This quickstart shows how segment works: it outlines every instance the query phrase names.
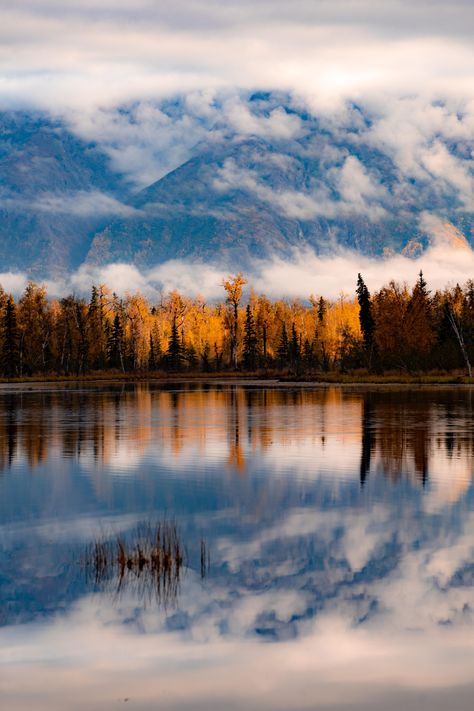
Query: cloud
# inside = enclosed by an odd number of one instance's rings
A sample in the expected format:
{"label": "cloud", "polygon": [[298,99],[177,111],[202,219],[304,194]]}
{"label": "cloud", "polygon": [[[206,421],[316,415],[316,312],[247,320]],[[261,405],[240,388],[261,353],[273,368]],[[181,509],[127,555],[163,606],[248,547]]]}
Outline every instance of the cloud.
{"label": "cloud", "polygon": [[238,134],[242,136],[249,135],[267,137],[279,139],[289,139],[297,137],[303,134],[304,130],[302,122],[299,116],[287,113],[281,106],[274,109],[266,116],[256,116],[239,97],[235,96],[226,101],[222,108],[222,114]]}
{"label": "cloud", "polygon": [[205,139],[209,142],[219,134],[216,124],[219,116],[217,108],[214,104],[214,92],[202,92],[189,94],[176,105],[165,105],[150,101],[143,101],[127,106],[127,110],[112,107],[95,109],[67,111],[65,117],[72,129],[84,139],[96,142],[110,157],[112,166],[117,172],[125,174],[134,185],[139,188],[147,186],[183,163],[190,157],[195,146]]}
{"label": "cloud", "polygon": [[0,199],[0,207],[11,210],[42,212],[58,214],[68,214],[84,218],[91,217],[112,216],[129,217],[140,214],[138,210],[119,201],[110,195],[97,191],[89,191],[82,190],[72,193],[63,193],[43,192],[33,199],[26,199],[18,196],[12,197],[7,196]]}
{"label": "cloud", "polygon": [[342,217],[353,214],[362,214],[375,221],[382,218],[388,214],[383,207],[370,203],[374,199],[384,198],[387,194],[383,187],[375,183],[357,158],[349,155],[341,169],[334,168],[327,174],[327,178],[332,180],[334,187],[339,193],[339,199],[331,199],[329,186],[321,184],[314,190],[308,193],[286,189],[276,190],[262,183],[256,171],[239,167],[233,158],[228,158],[213,180],[213,187],[217,190],[223,192],[235,190],[244,190],[256,196],[262,201],[276,207],[287,217],[302,220],[310,220],[320,216],[332,218]]}
{"label": "cloud", "polygon": [[466,255],[470,254],[471,250],[465,237],[461,232],[450,223],[436,215],[431,214],[427,212],[423,212],[420,217],[420,227],[429,237],[431,243],[440,247],[467,250],[464,254]]}
{"label": "cloud", "polygon": [[113,167],[117,172],[125,174],[136,187],[145,187],[182,164],[194,154],[197,146],[210,147],[225,140],[231,143],[253,135],[272,140],[289,140],[301,137],[305,133],[302,120],[296,113],[289,113],[280,106],[271,106],[268,112],[257,114],[248,101],[248,97],[235,90],[229,91],[200,90],[172,96],[162,101],[143,100],[121,107],[107,107],[65,111],[64,117],[72,130],[86,140],[97,142],[109,156]]}
{"label": "cloud", "polygon": [[124,204],[113,197],[104,193],[97,191],[79,191],[71,195],[65,194],[44,193],[29,204],[32,209],[46,212],[70,214],[81,217],[114,216],[129,217],[140,213],[132,207]]}
{"label": "cloud", "polygon": [[[298,0],[290,6],[282,0],[226,2],[177,0],[173,4],[126,0],[95,4],[88,0],[61,3],[57,0],[21,0],[15,4],[0,0],[0,108],[38,107],[65,118],[74,131],[106,152],[115,170],[125,175],[136,190],[150,184],[197,155],[221,145],[236,147],[242,140],[253,136],[275,147],[267,160],[244,166],[230,159],[214,177],[218,189],[249,191],[290,219],[304,221],[359,217],[375,223],[395,215],[413,216],[413,207],[438,215],[441,221],[455,220],[455,212],[470,212],[474,197],[474,47],[468,28],[474,14],[472,3],[462,0],[449,4],[436,0],[387,0],[382,3],[371,0],[320,2]],[[129,216],[133,210],[100,193],[82,193],[68,199],[52,194],[39,196],[30,204],[40,211]],[[292,170],[293,153],[302,159],[318,159],[320,170],[311,169],[301,185],[272,184],[265,180],[265,167],[271,162],[283,172]],[[369,166],[364,159],[368,152],[377,158]]]}
{"label": "cloud", "polygon": [[[367,257],[353,251],[340,249],[335,253],[320,256],[310,249],[294,251],[290,259],[275,257],[264,260],[255,260],[253,269],[246,273],[250,287],[273,298],[308,298],[313,293],[331,299],[338,299],[342,292],[352,299],[358,272],[362,273],[370,291],[378,290],[391,279],[413,285],[422,269],[431,290],[444,289],[447,285],[464,284],[474,274],[474,252],[455,228],[436,217],[424,216],[423,225],[432,237],[432,245],[414,259],[400,254],[381,259]],[[45,280],[51,296],[59,296],[74,291],[80,294],[88,294],[93,284],[107,284],[119,295],[139,291],[152,300],[174,289],[191,296],[201,295],[210,300],[222,299],[224,295],[222,280],[233,270],[220,262],[209,263],[187,259],[174,259],[148,269],[140,269],[132,264],[116,263],[103,266],[83,265],[64,282]],[[20,292],[27,278],[25,274],[4,276],[14,293]],[[0,274],[0,283],[5,284]]]}
{"label": "cloud", "polygon": [[335,107],[345,98],[379,94],[383,90],[408,93],[415,92],[471,95],[474,75],[474,51],[469,30],[474,20],[473,4],[462,0],[451,3],[423,0],[415,4],[405,0],[387,0],[381,4],[372,0],[334,0],[330,3],[298,0],[290,5],[280,0],[226,2],[177,0],[172,4],[125,0],[95,5],[88,0],[61,3],[55,0],[20,0],[14,4],[1,0],[0,61],[2,68],[0,94],[5,104],[34,104],[46,107],[101,106],[201,89],[233,87],[279,89],[299,93],[320,107]]}
{"label": "cloud", "polygon": [[17,296],[23,292],[27,284],[28,280],[26,273],[22,272],[2,272],[0,275],[0,284],[6,293]]}

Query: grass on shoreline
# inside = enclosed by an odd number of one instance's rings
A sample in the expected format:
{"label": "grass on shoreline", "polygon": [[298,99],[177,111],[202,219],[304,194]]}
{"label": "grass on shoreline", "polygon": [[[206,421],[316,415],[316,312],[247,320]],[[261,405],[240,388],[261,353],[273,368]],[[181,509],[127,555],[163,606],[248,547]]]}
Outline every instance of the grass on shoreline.
{"label": "grass on shoreline", "polygon": [[69,375],[47,374],[10,378],[0,377],[0,384],[34,384],[53,383],[136,382],[161,382],[165,383],[194,381],[196,382],[223,381],[231,382],[248,381],[313,384],[321,385],[330,384],[334,385],[355,384],[417,384],[427,385],[431,384],[474,385],[474,380],[461,371],[448,372],[444,371],[424,373],[391,372],[382,374],[374,374],[358,371],[348,373],[328,372],[293,373],[288,371],[272,370],[263,370],[253,372],[225,371],[206,373],[198,371],[173,373],[161,371],[126,373],[118,371],[102,371],[79,375]]}

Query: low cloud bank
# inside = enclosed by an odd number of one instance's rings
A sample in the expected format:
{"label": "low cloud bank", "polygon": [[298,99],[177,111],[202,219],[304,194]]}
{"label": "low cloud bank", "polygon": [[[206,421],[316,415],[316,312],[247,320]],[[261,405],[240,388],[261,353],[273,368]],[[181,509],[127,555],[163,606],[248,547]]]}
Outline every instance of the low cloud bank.
{"label": "low cloud bank", "polygon": [[83,218],[112,217],[132,217],[141,213],[131,206],[121,202],[111,195],[103,192],[93,190],[89,191],[83,190],[66,192],[44,192],[34,199],[9,195],[0,197],[0,209],[22,212],[40,212],[58,215],[72,215]]}
{"label": "low cloud bank", "polygon": [[[384,259],[376,259],[348,251],[340,251],[336,254],[321,257],[310,250],[295,252],[291,259],[274,258],[255,262],[254,269],[245,272],[249,288],[273,298],[307,298],[312,294],[334,299],[344,294],[350,297],[354,295],[357,273],[361,272],[370,290],[375,291],[391,280],[413,285],[421,269],[432,290],[439,289],[474,278],[474,251],[465,243],[451,245],[435,244],[415,259],[400,255],[394,255]],[[51,297],[60,297],[72,292],[87,297],[93,284],[106,284],[119,295],[141,291],[148,299],[157,299],[162,294],[175,289],[189,296],[201,295],[208,300],[216,300],[225,296],[221,280],[235,270],[226,265],[185,260],[171,260],[148,269],[140,269],[132,264],[118,263],[100,267],[83,265],[66,280],[44,280]],[[21,272],[0,273],[0,283],[7,292],[19,295],[27,284],[28,274]]]}

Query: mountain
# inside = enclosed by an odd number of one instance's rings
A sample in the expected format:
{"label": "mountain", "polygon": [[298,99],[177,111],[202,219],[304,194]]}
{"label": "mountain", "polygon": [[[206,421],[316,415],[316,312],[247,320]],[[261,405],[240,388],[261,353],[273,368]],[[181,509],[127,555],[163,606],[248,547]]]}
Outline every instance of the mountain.
{"label": "mountain", "polygon": [[23,269],[35,276],[64,272],[80,264],[87,255],[94,233],[111,219],[111,211],[121,205],[119,201],[127,195],[123,178],[110,170],[108,158],[94,144],[85,142],[75,136],[58,121],[53,121],[38,114],[13,112],[0,114],[0,258],[3,272],[9,269]]}
{"label": "mountain", "polygon": [[245,268],[254,260],[276,254],[288,258],[295,248],[311,247],[319,253],[329,253],[342,246],[372,256],[401,252],[415,257],[433,241],[443,239],[440,228],[433,229],[426,217],[427,205],[447,223],[446,238],[448,242],[453,229],[470,237],[474,227],[473,215],[461,207],[454,195],[441,194],[428,179],[402,183],[394,163],[385,154],[359,142],[351,145],[346,138],[338,141],[320,131],[313,131],[302,141],[271,141],[253,137],[245,140],[229,140],[214,146],[201,146],[194,157],[132,198],[131,203],[136,211],[131,217],[115,219],[94,237],[86,260],[94,265],[123,260],[142,266],[156,264],[169,259],[190,257],[215,261]]}
{"label": "mountain", "polygon": [[[450,244],[454,233],[471,244],[474,227],[473,213],[451,183],[424,170],[402,172],[392,151],[372,139],[367,117],[355,128],[328,126],[311,117],[260,97],[251,108],[255,127],[245,132],[214,126],[190,148],[190,158],[146,188],[132,193],[129,180],[112,166],[110,146],[81,137],[63,122],[29,112],[0,113],[0,256],[3,271],[20,268],[36,278],[67,273],[84,263],[98,265],[114,262],[130,262],[142,267],[177,258],[211,260],[235,268],[248,268],[254,260],[274,255],[289,256],[297,249],[308,247],[327,254],[342,246],[374,257],[393,252],[415,257],[431,242],[446,239]],[[449,147],[454,157],[465,158],[466,147],[459,144]],[[167,123],[178,121],[176,105]],[[116,156],[121,145],[113,145]],[[135,121],[128,122],[137,133]]]}

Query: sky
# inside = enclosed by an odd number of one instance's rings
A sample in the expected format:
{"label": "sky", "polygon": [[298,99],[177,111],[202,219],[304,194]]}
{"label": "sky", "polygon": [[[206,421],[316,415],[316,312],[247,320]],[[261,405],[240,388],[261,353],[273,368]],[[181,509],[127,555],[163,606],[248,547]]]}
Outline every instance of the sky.
{"label": "sky", "polygon": [[469,0],[291,0],[154,0],[9,0],[0,1],[0,99],[6,103],[32,103],[48,107],[113,105],[127,100],[170,95],[177,92],[228,87],[280,89],[300,94],[318,110],[333,109],[344,98],[377,98],[380,92],[444,95],[471,99],[474,76],[474,4]]}
{"label": "sky", "polygon": [[[387,154],[397,170],[402,191],[416,181],[429,179],[437,190],[453,196],[462,209],[470,211],[474,201],[474,9],[473,0],[303,0],[84,0],[0,0],[0,108],[39,108],[66,119],[76,133],[97,143],[107,152],[115,169],[125,172],[135,189],[146,186],[187,160],[202,140],[255,135],[273,139],[297,140],[302,130],[299,119],[276,108],[266,117],[256,117],[249,108],[248,97],[255,90],[281,92],[296,110],[317,117],[328,125],[333,136],[361,131],[368,145]],[[336,208],[365,214],[374,222],[385,216],[385,187],[350,157],[338,172],[327,172],[343,198]],[[324,194],[265,193],[256,174],[238,170],[228,163],[216,180],[225,189],[242,185],[260,192],[260,197],[294,218],[310,219],[317,214],[331,215],[332,203],[324,203]],[[104,195],[81,195],[81,209],[127,210]],[[447,280],[451,272],[439,250],[439,231],[436,227],[434,261],[438,278]],[[393,269],[395,279],[405,276],[408,263],[378,265],[377,284]],[[292,273],[295,285],[306,283],[307,255],[297,255],[293,262],[304,270]],[[181,104],[179,115],[169,116],[162,105],[179,95]],[[37,209],[62,209],[54,195],[46,195]],[[353,105],[362,106],[371,123],[361,127]],[[260,266],[260,275],[280,270],[278,260]],[[428,204],[423,223],[443,221],[444,215],[430,215]],[[334,292],[341,281],[338,270],[329,291]],[[360,265],[350,257],[351,280]],[[469,256],[461,273],[467,277],[472,260]],[[148,284],[155,265],[150,265],[150,273],[142,276]],[[203,265],[205,270],[218,271],[218,265]],[[167,276],[176,274],[176,264],[171,264]],[[71,196],[70,204],[77,204],[77,196]],[[128,106],[126,116],[119,108]]]}

